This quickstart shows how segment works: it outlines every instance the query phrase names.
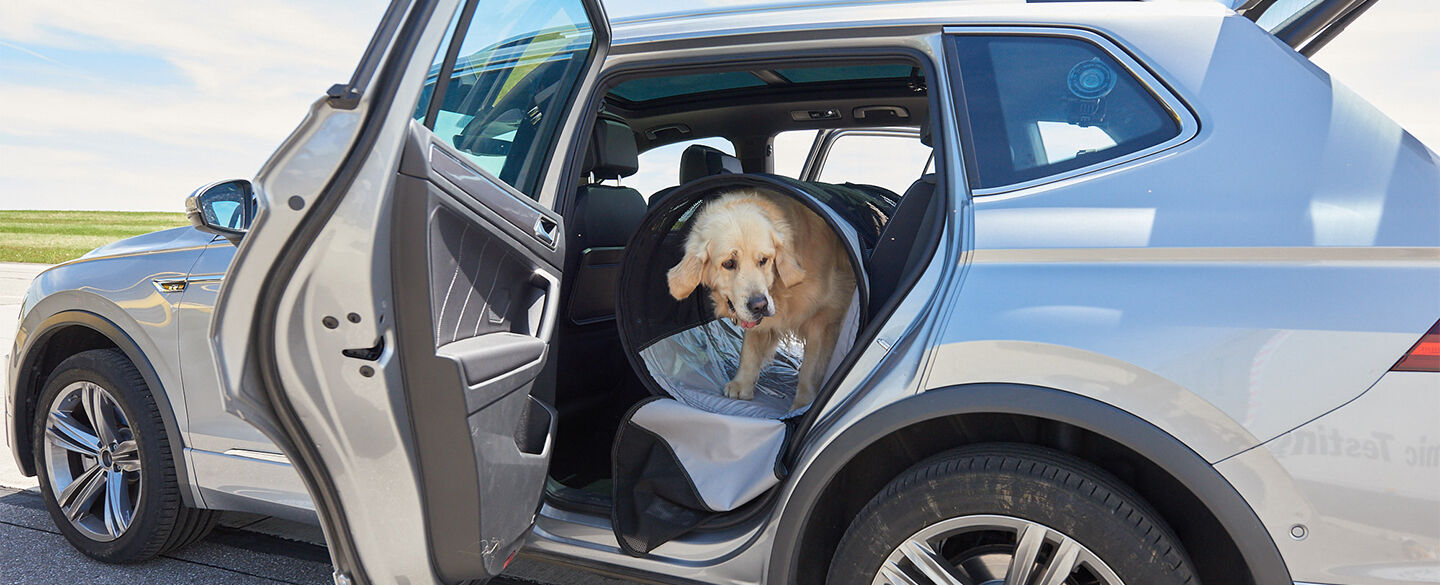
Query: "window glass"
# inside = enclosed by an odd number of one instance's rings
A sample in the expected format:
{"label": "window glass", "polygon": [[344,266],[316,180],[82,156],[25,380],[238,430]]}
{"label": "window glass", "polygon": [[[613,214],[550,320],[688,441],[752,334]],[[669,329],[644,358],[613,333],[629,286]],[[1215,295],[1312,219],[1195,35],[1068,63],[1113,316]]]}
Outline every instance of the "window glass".
{"label": "window glass", "polygon": [[822,182],[839,184],[847,182],[880,186],[902,195],[925,172],[933,149],[920,142],[918,136],[879,135],[860,132],[846,132],[834,138],[816,179]]}
{"label": "window glass", "polygon": [[992,188],[1024,182],[1096,164],[1159,144],[1179,134],[1179,124],[1166,107],[1120,64],[1095,45],[1078,39],[1036,36],[955,35],[953,41],[961,69],[963,92],[970,122],[971,182],[974,188]]}
{"label": "window glass", "polygon": [[1272,32],[1301,12],[1308,11],[1322,0],[1278,0],[1261,14],[1256,23],[1263,28]]}
{"label": "window glass", "polygon": [[622,83],[611,90],[611,94],[631,102],[638,102],[684,95],[751,87],[762,87],[767,84],[752,73],[742,72],[722,72],[638,79]]}
{"label": "window glass", "polygon": [[773,151],[773,173],[793,178],[799,178],[805,162],[817,134],[819,130],[794,130],[781,132],[772,139]]}
{"label": "window glass", "polygon": [[647,150],[639,155],[637,173],[622,180],[622,184],[634,188],[648,198],[659,191],[679,184],[679,172],[681,157],[684,150],[693,145],[699,144],[715,148],[731,156],[736,156],[736,150],[730,141],[722,137],[710,137],[671,144]]}
{"label": "window glass", "polygon": [[454,42],[454,33],[464,12],[463,7],[457,10],[455,16],[451,19],[444,36],[445,41],[440,46],[433,60],[414,113],[412,117],[416,120],[424,120],[429,108],[438,77],[449,48]]}
{"label": "window glass", "polygon": [[[583,5],[579,0],[482,0],[469,23],[461,23],[460,46],[453,69],[435,77],[447,81],[437,97],[441,104],[432,129],[440,139],[454,146],[478,167],[524,193],[536,197],[535,184],[552,148],[553,137],[591,48],[593,37]],[[443,53],[436,56],[435,63],[443,62]],[[432,81],[426,95],[435,90]]]}

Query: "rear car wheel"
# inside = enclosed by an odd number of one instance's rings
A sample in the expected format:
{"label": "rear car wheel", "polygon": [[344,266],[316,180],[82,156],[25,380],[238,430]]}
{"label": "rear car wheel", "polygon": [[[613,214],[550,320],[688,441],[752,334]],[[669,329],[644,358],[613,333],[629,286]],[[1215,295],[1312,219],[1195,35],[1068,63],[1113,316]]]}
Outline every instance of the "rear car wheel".
{"label": "rear car wheel", "polygon": [[1190,568],[1190,561],[1162,520],[1139,496],[1101,469],[1054,451],[1029,446],[1000,444],[961,448],[924,461],[897,477],[860,512],[843,537],[832,562],[827,581],[828,585],[1181,585],[1198,583]]}
{"label": "rear car wheel", "polygon": [[183,506],[169,442],[158,408],[138,370],[121,351],[110,349],[85,351],[64,360],[49,378],[39,400],[33,428],[34,456],[43,496],[52,519],[69,542],[83,553],[98,560],[116,563],[139,562],[202,538],[215,524],[217,513]]}

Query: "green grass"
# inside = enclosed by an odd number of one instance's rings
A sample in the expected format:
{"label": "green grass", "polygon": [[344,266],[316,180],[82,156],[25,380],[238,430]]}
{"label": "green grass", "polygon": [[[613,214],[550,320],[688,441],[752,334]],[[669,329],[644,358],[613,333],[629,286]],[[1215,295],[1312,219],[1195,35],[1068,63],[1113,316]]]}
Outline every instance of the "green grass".
{"label": "green grass", "polygon": [[157,212],[68,211],[0,211],[0,262],[58,263],[76,258],[97,247],[128,237],[189,224],[183,213]]}

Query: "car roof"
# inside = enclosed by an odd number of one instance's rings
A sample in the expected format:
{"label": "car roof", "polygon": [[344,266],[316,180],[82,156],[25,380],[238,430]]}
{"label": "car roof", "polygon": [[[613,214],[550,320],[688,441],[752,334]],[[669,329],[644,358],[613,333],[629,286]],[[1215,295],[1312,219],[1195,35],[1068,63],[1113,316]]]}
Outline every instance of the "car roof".
{"label": "car roof", "polygon": [[1038,23],[1068,23],[1079,24],[1113,15],[1127,13],[1140,7],[1154,16],[1204,13],[1212,15],[1230,10],[1229,6],[1217,0],[850,0],[841,1],[807,0],[777,3],[765,0],[737,0],[724,5],[656,14],[625,14],[612,20],[612,43],[617,46],[656,41],[670,41],[727,35],[829,28],[960,24],[976,21],[1006,22],[1015,24]]}

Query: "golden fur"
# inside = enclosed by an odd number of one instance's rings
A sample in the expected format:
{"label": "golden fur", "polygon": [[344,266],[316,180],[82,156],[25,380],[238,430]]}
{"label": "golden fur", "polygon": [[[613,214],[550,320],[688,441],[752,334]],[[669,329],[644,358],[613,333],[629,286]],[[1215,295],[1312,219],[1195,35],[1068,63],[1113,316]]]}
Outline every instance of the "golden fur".
{"label": "golden fur", "polygon": [[793,199],[748,189],[727,193],[705,204],[693,219],[693,227],[685,243],[685,257],[667,273],[670,294],[679,301],[687,298],[700,283],[709,287],[717,317],[732,319],[745,329],[740,366],[734,378],[724,388],[727,397],[751,400],[757,378],[783,337],[791,335],[805,342],[805,358],[801,366],[794,409],[812,401],[829,365],[843,319],[856,287],[855,277],[841,241],[824,220]]}

